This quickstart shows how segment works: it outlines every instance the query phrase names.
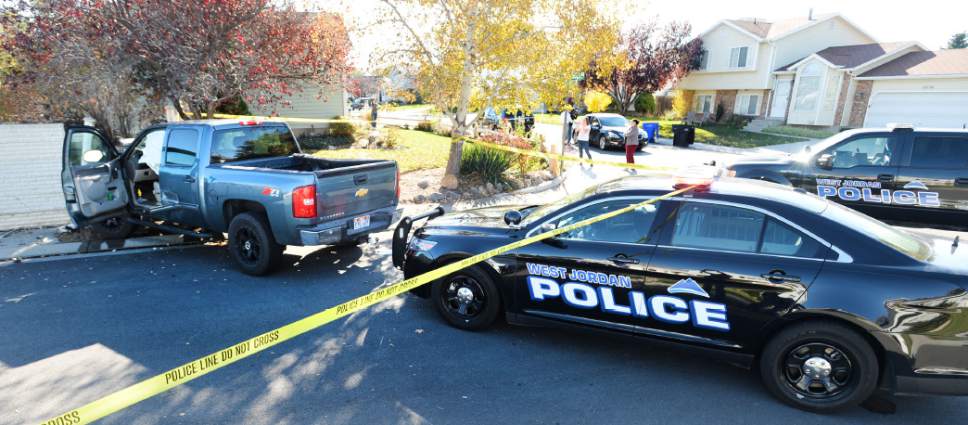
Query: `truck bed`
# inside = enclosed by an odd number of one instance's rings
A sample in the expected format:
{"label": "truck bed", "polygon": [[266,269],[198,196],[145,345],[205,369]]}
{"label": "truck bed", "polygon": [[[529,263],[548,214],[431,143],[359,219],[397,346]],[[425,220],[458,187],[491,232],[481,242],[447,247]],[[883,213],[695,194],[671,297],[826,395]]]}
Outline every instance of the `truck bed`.
{"label": "truck bed", "polygon": [[336,174],[363,171],[369,169],[392,167],[394,161],[382,160],[356,159],[337,160],[320,158],[308,155],[291,155],[293,156],[243,161],[227,164],[232,167],[247,167],[282,171],[313,172],[319,177]]}

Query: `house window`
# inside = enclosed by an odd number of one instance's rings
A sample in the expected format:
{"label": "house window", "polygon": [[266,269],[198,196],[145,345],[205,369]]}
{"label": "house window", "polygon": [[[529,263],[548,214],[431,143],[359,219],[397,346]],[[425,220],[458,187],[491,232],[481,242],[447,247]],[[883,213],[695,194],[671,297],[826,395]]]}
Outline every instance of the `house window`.
{"label": "house window", "polygon": [[801,70],[798,79],[797,91],[794,106],[795,111],[811,111],[815,110],[818,103],[818,99],[820,95],[821,78],[823,71],[822,66],[815,62],[811,62]]}
{"label": "house window", "polygon": [[694,111],[698,113],[710,113],[712,109],[713,95],[708,94],[706,95],[699,95],[695,96],[695,100]]}
{"label": "house window", "polygon": [[731,49],[729,67],[732,68],[743,68],[747,67],[748,52],[749,48],[746,46],[741,47],[736,47]]}
{"label": "house window", "polygon": [[736,104],[734,110],[734,114],[743,115],[754,116],[758,115],[758,109],[760,101],[760,98],[758,94],[740,94],[737,98]]}
{"label": "house window", "polygon": [[706,70],[708,65],[708,51],[703,49],[700,53],[699,58],[698,69],[701,70]]}

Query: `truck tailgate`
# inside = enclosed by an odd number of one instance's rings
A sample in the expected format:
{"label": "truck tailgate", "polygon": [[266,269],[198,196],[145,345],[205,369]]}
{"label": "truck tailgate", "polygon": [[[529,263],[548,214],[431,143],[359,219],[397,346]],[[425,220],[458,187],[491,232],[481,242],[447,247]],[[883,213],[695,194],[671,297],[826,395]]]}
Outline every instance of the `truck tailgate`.
{"label": "truck tailgate", "polygon": [[396,188],[397,170],[396,163],[392,161],[375,161],[375,162],[332,169],[316,171],[317,181],[317,202],[320,218],[324,220],[329,220],[353,216],[377,209],[389,207],[396,204]]}

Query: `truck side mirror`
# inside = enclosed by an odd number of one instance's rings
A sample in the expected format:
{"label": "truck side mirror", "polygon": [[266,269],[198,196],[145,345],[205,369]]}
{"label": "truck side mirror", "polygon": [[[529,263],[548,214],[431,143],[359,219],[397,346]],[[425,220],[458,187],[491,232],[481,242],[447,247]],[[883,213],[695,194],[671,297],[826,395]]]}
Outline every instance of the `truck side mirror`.
{"label": "truck side mirror", "polygon": [[816,160],[816,165],[823,169],[829,169],[833,168],[833,161],[834,157],[830,154],[823,154],[818,156]]}
{"label": "truck side mirror", "polygon": [[86,151],[82,156],[83,163],[90,164],[95,164],[100,162],[104,158],[104,153],[100,150],[95,149]]}

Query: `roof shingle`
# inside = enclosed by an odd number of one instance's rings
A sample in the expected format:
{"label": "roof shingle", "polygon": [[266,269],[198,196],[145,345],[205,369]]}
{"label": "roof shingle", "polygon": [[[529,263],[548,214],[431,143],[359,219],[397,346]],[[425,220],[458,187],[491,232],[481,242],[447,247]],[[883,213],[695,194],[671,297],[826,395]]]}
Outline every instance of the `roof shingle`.
{"label": "roof shingle", "polygon": [[948,50],[909,53],[862,74],[858,77],[910,76],[942,75],[949,74],[968,74],[968,49],[950,49]]}
{"label": "roof shingle", "polygon": [[736,26],[761,38],[767,39],[771,39],[807,25],[836,16],[836,14],[825,14],[821,15],[816,15],[811,19],[807,17],[802,17],[771,21],[757,18],[727,19],[728,22]]}

